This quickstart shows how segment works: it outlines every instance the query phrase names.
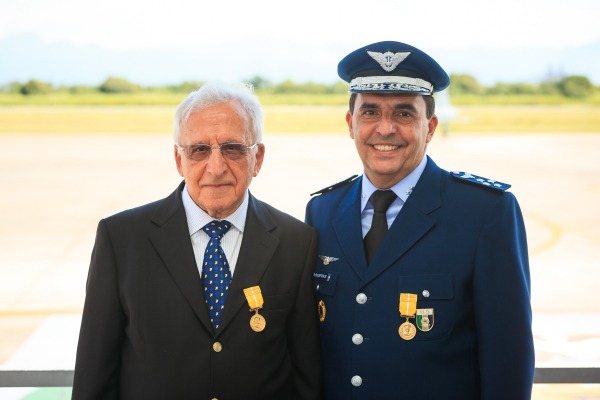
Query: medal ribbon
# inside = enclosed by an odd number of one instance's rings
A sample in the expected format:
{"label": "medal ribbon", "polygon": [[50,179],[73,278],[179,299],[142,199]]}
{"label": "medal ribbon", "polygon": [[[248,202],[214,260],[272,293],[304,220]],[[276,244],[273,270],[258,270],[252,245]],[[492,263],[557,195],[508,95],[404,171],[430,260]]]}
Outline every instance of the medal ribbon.
{"label": "medal ribbon", "polygon": [[244,293],[251,310],[256,310],[262,308],[264,301],[262,295],[261,290],[259,286],[255,286],[244,289]]}
{"label": "medal ribbon", "polygon": [[416,311],[417,299],[418,295],[409,293],[401,293],[400,296],[399,307],[399,311],[402,317],[414,317]]}

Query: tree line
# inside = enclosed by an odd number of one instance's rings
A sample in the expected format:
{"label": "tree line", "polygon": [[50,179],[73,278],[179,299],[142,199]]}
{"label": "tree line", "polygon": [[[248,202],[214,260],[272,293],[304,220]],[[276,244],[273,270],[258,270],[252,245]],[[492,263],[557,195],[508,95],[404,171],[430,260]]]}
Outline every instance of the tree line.
{"label": "tree line", "polygon": [[[450,74],[451,82],[448,90],[450,95],[476,95],[480,96],[495,95],[557,95],[572,98],[586,98],[600,92],[600,87],[596,87],[587,77],[579,75],[572,75],[556,79],[550,79],[537,84],[529,83],[497,83],[491,86],[486,86],[478,82],[476,78],[467,74]],[[188,93],[202,85],[203,81],[188,81],[175,85],[153,86],[143,86],[120,77],[109,77],[98,86],[89,86],[81,85],[67,86],[63,85],[55,86],[48,82],[33,79],[23,83],[19,82],[13,82],[0,86],[0,92],[18,94],[25,96],[38,95],[53,93],[68,93],[73,94],[106,93],[104,94],[152,92]],[[327,84],[311,82],[295,82],[291,80],[275,83],[261,76],[255,76],[245,81],[252,84],[258,94],[312,94],[316,95],[341,94],[347,93],[348,85],[341,81],[331,84]]]}

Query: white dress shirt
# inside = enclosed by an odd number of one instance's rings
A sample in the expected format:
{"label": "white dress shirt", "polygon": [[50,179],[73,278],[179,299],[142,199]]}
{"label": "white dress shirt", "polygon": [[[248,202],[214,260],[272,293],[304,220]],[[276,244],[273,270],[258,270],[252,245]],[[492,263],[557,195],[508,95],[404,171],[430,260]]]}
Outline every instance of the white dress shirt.
{"label": "white dress shirt", "polygon": [[[205,225],[216,220],[203,210],[193,201],[188,192],[186,184],[182,193],[182,199],[185,211],[192,245],[197,265],[200,275],[202,274],[202,268],[205,250],[210,239],[209,235],[205,233],[202,229]],[[243,201],[236,211],[224,219],[231,223],[233,227],[221,238],[221,245],[229,264],[231,275],[233,277],[242,241],[245,224],[249,201],[249,194],[247,190]]]}
{"label": "white dress shirt", "polygon": [[[386,217],[389,229],[408,197],[417,183],[424,170],[427,163],[427,157],[424,156],[419,165],[407,176],[390,188],[395,193],[397,197],[387,210]],[[373,207],[370,201],[371,194],[380,188],[375,187],[365,174],[363,174],[361,197],[361,213],[362,233],[364,238],[371,227],[373,215]]]}

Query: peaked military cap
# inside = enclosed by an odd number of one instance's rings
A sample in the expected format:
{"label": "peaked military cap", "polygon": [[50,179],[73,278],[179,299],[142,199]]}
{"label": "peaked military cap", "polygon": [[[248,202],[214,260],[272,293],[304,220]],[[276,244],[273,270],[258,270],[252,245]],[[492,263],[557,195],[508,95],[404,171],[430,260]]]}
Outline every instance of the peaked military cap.
{"label": "peaked military cap", "polygon": [[422,51],[408,44],[392,41],[384,41],[371,44],[354,51],[342,59],[338,65],[338,76],[350,84],[350,93],[401,93],[426,95],[443,90],[449,86],[450,80],[449,76],[435,60]]}

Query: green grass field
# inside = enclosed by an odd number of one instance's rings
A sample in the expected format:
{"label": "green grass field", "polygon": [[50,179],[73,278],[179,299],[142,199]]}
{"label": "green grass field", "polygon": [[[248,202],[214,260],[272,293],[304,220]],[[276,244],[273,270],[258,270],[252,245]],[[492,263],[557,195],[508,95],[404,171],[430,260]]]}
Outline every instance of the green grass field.
{"label": "green grass field", "polygon": [[[87,106],[134,105],[175,106],[184,98],[187,93],[183,93],[164,91],[142,91],[134,93],[114,93],[110,94],[95,92],[72,94],[66,91],[60,91],[51,93],[25,96],[17,93],[0,93],[0,106],[14,106],[18,105],[39,106]],[[600,92],[584,98],[565,97],[558,95],[464,95],[452,96],[452,103],[459,106],[470,106],[483,105],[487,106],[524,105],[591,105],[600,106]],[[264,106],[277,105],[288,105],[345,106],[348,102],[348,93],[334,94],[275,94],[258,91],[257,95]]]}
{"label": "green grass field", "polygon": [[[69,106],[17,105],[10,106],[0,106],[0,134],[104,134],[145,133],[168,134],[172,133],[172,121],[175,105],[145,105]],[[520,105],[518,106],[456,106],[457,116],[448,126],[450,134],[521,133],[596,133],[600,132],[600,105],[544,105],[532,106]],[[265,134],[288,133],[308,134],[323,133],[347,133],[345,119],[346,105],[265,105]]]}

